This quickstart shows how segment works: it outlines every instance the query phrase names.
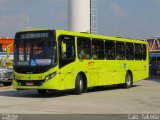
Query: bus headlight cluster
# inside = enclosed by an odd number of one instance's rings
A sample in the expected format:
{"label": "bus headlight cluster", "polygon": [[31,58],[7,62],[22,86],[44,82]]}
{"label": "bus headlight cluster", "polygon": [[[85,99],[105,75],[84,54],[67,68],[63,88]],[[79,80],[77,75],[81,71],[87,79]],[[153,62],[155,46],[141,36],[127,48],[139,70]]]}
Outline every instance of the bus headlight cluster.
{"label": "bus headlight cluster", "polygon": [[47,81],[56,76],[56,72],[55,72],[51,74],[49,74],[49,75],[45,77],[45,81]]}

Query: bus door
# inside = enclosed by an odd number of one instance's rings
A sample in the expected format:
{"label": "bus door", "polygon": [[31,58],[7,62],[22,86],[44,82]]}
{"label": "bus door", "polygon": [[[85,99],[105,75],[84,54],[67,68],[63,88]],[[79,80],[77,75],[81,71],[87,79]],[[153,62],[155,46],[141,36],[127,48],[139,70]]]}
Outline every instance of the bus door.
{"label": "bus door", "polygon": [[59,58],[59,72],[57,73],[61,74],[58,76],[60,76],[60,80],[63,81],[64,85],[64,89],[70,89],[74,88],[75,83],[74,82],[74,70],[75,72],[74,68],[75,54],[75,38],[71,36],[64,35],[60,35],[62,36],[59,36],[58,41],[58,50],[59,54],[58,52]]}

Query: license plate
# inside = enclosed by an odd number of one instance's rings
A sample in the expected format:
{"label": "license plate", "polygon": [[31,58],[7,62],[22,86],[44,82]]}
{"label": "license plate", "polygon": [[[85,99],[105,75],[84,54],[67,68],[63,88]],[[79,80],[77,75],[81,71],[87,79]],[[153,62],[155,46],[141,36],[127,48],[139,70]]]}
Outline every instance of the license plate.
{"label": "license plate", "polygon": [[32,82],[26,82],[26,86],[34,86],[34,83]]}

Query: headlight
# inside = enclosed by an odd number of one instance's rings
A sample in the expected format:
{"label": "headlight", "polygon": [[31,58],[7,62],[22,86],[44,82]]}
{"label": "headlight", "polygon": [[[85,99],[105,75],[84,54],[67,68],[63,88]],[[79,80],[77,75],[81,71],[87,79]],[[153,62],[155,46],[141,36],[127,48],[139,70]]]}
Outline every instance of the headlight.
{"label": "headlight", "polygon": [[48,81],[50,79],[50,75],[46,76],[45,80]]}
{"label": "headlight", "polygon": [[55,72],[51,74],[49,74],[49,75],[45,77],[45,81],[47,81],[56,76],[56,72]]}
{"label": "headlight", "polygon": [[5,71],[1,71],[0,74],[5,74],[7,72]]}
{"label": "headlight", "polygon": [[5,75],[3,74],[7,73],[5,71],[1,71],[0,74],[1,77]]}

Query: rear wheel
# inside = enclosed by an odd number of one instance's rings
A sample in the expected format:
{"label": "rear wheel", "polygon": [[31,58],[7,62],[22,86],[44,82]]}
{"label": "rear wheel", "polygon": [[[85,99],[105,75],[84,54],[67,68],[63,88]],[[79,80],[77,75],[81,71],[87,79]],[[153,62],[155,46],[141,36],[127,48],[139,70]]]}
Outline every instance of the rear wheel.
{"label": "rear wheel", "polygon": [[82,93],[84,90],[84,79],[82,75],[78,75],[76,79],[75,88],[75,94],[78,95],[82,94]]}
{"label": "rear wheel", "polygon": [[37,90],[40,95],[46,95],[47,91],[48,90],[43,89],[39,89]]}
{"label": "rear wheel", "polygon": [[123,85],[124,88],[130,88],[131,87],[133,83],[132,78],[132,76],[130,72],[127,72],[125,80],[125,83]]}

